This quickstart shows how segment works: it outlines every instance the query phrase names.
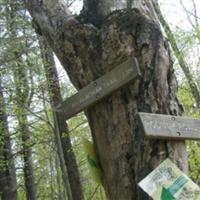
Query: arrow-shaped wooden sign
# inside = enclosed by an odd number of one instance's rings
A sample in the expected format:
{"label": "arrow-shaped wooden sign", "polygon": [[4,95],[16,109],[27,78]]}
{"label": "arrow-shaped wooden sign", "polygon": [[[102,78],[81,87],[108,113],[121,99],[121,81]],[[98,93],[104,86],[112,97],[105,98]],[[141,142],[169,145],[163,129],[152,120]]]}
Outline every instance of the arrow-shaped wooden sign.
{"label": "arrow-shaped wooden sign", "polygon": [[192,140],[200,140],[200,119],[196,119],[184,117],[175,116],[158,114],[146,113],[141,112],[138,114],[141,127],[144,131],[146,137],[151,138],[158,139],[179,140],[187,140],[185,139]]}
{"label": "arrow-shaped wooden sign", "polygon": [[69,118],[93,105],[103,98],[107,96],[116,90],[120,88],[131,81],[139,77],[140,75],[140,71],[138,63],[136,58],[131,58],[126,61],[115,68],[114,69],[98,79],[92,82],[87,86],[71,97],[65,100],[61,105],[56,108],[56,110],[60,112],[64,112],[66,119],[70,119]]}

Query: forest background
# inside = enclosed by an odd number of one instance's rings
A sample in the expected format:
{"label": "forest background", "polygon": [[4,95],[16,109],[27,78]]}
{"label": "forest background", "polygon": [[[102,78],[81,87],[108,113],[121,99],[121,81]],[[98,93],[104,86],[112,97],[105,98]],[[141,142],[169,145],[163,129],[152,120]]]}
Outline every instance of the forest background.
{"label": "forest background", "polygon": [[[29,194],[31,199],[51,200],[60,199],[65,199],[69,192],[67,188],[69,184],[63,174],[65,171],[62,166],[61,149],[59,141],[70,136],[72,147],[77,161],[84,198],[88,199],[102,200],[106,198],[102,187],[95,182],[91,177],[86,157],[83,149],[82,138],[91,139],[90,130],[84,113],[81,113],[67,121],[68,127],[67,134],[63,133],[60,137],[57,133],[56,118],[52,108],[55,94],[50,89],[49,85],[54,87],[58,86],[58,80],[60,93],[63,99],[70,96],[76,92],[58,60],[49,48],[35,32],[32,26],[31,18],[22,1],[0,0],[0,112],[0,179],[5,177],[1,173],[10,165],[10,172],[16,174],[16,184],[13,179],[13,188],[17,188],[18,198],[21,200],[26,199]],[[163,31],[171,45],[173,55],[175,70],[178,79],[179,87],[178,95],[185,110],[184,115],[197,118],[200,118],[200,25],[200,4],[198,0],[180,0],[176,1],[170,0],[159,0],[160,7],[162,14],[160,20]],[[187,148],[189,155],[189,176],[200,186],[200,143],[193,141],[188,143]],[[82,1],[77,0],[69,1],[65,1],[72,13],[79,13],[82,6]],[[44,66],[49,64],[53,67],[55,74],[51,77]],[[123,1],[118,1],[116,5],[124,7]],[[6,147],[10,150],[5,153],[2,149]]]}

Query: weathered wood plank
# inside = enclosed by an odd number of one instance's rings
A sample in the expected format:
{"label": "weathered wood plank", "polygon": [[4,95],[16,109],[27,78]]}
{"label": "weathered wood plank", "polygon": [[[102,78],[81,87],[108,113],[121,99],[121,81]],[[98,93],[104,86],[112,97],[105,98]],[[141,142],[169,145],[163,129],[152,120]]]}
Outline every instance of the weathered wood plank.
{"label": "weathered wood plank", "polygon": [[140,72],[137,60],[136,58],[131,58],[126,61],[115,68],[111,71],[106,74],[95,81],[92,82],[87,86],[71,97],[67,99],[63,102],[61,106],[57,107],[57,108],[60,112],[64,112],[66,119],[68,119],[83,110],[94,104],[114,91],[118,89],[132,80],[139,77],[140,76]]}
{"label": "weathered wood plank", "polygon": [[182,140],[186,139],[191,140],[200,140],[200,119],[196,119],[183,117],[180,117],[168,115],[155,114],[145,113],[140,112],[138,115],[139,116],[139,120],[141,124],[141,128],[143,129],[146,136],[146,137],[150,138],[159,139],[178,140]]}

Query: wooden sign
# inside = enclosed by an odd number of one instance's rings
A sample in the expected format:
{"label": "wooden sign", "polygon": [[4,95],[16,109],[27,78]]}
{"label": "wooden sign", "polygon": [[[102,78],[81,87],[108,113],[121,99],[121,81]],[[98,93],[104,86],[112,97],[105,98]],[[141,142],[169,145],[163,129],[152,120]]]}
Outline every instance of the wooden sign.
{"label": "wooden sign", "polygon": [[148,138],[160,139],[177,140],[186,140],[184,139],[193,140],[200,140],[200,119],[196,119],[183,117],[180,117],[168,115],[155,114],[145,113],[140,112],[138,116],[139,116],[140,122],[145,134]]}
{"label": "wooden sign", "polygon": [[87,86],[71,97],[65,100],[62,104],[62,105],[57,108],[60,112],[64,112],[66,119],[68,119],[83,110],[94,104],[114,91],[118,89],[132,80],[137,78],[140,76],[140,72],[137,60],[136,58],[131,58],[126,61],[95,81],[92,82]]}

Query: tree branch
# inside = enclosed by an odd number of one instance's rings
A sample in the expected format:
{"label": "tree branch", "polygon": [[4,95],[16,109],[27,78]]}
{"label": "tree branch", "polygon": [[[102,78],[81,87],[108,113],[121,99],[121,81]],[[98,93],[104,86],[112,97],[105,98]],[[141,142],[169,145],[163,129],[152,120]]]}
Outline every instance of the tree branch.
{"label": "tree branch", "polygon": [[178,60],[180,66],[184,73],[186,77],[192,93],[195,99],[198,108],[200,105],[200,93],[197,86],[195,82],[188,66],[186,62],[183,54],[178,47],[176,40],[173,33],[170,28],[168,24],[165,20],[160,9],[159,5],[157,1],[155,1],[153,2],[154,8],[155,10],[160,21],[160,22],[162,25],[169,40],[173,50]]}
{"label": "tree branch", "polygon": [[142,13],[146,15],[146,16],[152,18],[150,19],[154,20],[154,22],[158,24],[157,22],[159,21],[155,12],[154,7],[152,3],[154,1],[146,0],[127,0],[131,2],[132,6],[133,7],[138,8],[141,12]]}
{"label": "tree branch", "polygon": [[[69,13],[63,0],[50,0],[42,1],[34,0],[25,0],[27,7],[33,19],[37,32],[45,37],[49,45],[57,56],[63,66],[67,72],[69,76],[71,81],[78,90],[89,83],[82,79],[84,78],[77,78],[80,77],[84,74],[82,65],[84,64],[81,61],[85,59],[86,53],[92,44],[91,38],[95,38],[97,33],[97,29],[93,26],[88,25],[80,23],[75,17]],[[86,64],[84,70],[88,70]],[[74,68],[81,73],[75,72]],[[80,83],[76,80],[82,80]]]}

